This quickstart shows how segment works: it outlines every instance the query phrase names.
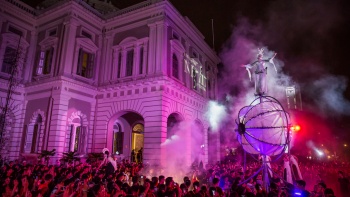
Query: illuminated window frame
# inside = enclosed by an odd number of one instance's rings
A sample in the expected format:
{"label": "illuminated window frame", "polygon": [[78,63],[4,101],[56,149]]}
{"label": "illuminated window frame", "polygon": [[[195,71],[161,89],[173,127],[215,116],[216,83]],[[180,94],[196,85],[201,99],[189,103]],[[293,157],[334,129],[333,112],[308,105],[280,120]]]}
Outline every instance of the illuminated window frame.
{"label": "illuminated window frame", "polygon": [[[121,41],[120,44],[113,47],[113,57],[114,55],[113,64],[113,69],[114,75],[113,73],[112,81],[118,79],[125,79],[141,77],[146,75],[147,63],[147,58],[148,38],[138,39],[134,37],[129,37]],[[131,64],[127,64],[130,62],[130,56],[131,51],[133,51]]]}
{"label": "illuminated window frame", "polygon": [[[185,49],[179,40],[173,39],[171,41],[170,39],[171,51],[171,62],[170,67],[168,72],[169,76],[178,81],[184,84],[185,82],[184,80],[186,79],[185,75],[184,60]],[[178,77],[174,76],[177,74],[172,72],[174,72],[174,65],[172,64],[176,63],[173,61],[174,54],[176,56],[178,65]]]}
{"label": "illuminated window frame", "polygon": [[[75,57],[74,64],[71,71],[73,76],[76,78],[81,80],[85,82],[91,82],[95,80],[96,76],[97,65],[98,59],[97,54],[98,48],[93,41],[88,38],[77,38],[76,40],[76,44]],[[84,54],[89,54],[92,59],[90,59],[90,68],[88,68],[90,71],[91,75],[83,76],[81,75],[83,74],[81,69],[83,69],[79,67],[83,65],[82,64],[81,59]]]}
{"label": "illuminated window frame", "polygon": [[[0,46],[0,59],[3,60],[4,58],[5,52],[7,47],[10,47],[17,50],[17,47],[19,53],[18,55],[17,62],[19,66],[22,66],[22,69],[18,69],[18,73],[16,73],[17,78],[18,77],[23,75],[19,72],[22,70],[23,70],[23,68],[27,51],[29,44],[24,38],[12,33],[2,33],[1,36],[2,40],[7,42],[2,42]],[[1,72],[3,65],[3,61],[0,61],[0,76],[2,76],[6,78],[10,77],[10,74]],[[18,46],[18,42],[20,42],[20,43]]]}
{"label": "illuminated window frame", "polygon": [[39,43],[40,49],[37,56],[37,61],[36,65],[35,74],[38,77],[46,76],[46,75],[50,76],[54,75],[53,74],[54,63],[56,59],[58,38],[56,37],[49,36]]}

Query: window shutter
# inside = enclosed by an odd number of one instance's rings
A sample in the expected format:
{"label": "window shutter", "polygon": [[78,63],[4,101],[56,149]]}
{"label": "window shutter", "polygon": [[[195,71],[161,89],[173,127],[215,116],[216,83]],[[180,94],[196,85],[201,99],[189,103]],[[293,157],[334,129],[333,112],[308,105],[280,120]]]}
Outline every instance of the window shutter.
{"label": "window shutter", "polygon": [[79,49],[79,55],[78,59],[77,72],[76,74],[78,75],[82,75],[82,68],[83,54],[83,50],[81,49]]}
{"label": "window shutter", "polygon": [[89,62],[87,70],[87,78],[91,78],[93,77],[94,63],[94,54],[90,53],[92,54],[89,54]]}
{"label": "window shutter", "polygon": [[132,50],[128,50],[130,51],[127,51],[126,68],[126,76],[132,76],[133,65],[134,51]]}
{"label": "window shutter", "polygon": [[118,74],[117,72],[117,78],[120,78],[121,76],[121,64],[122,60],[121,62],[122,56],[121,52],[117,52],[119,53],[118,56],[118,72],[117,70]]}
{"label": "window shutter", "polygon": [[143,63],[144,59],[143,61],[144,50],[142,46],[140,49],[140,60],[139,64],[140,62],[139,69],[139,74],[142,74],[143,72]]}
{"label": "window shutter", "polygon": [[81,153],[86,153],[87,136],[87,128],[86,126],[82,126],[81,129],[79,139],[78,152]]}
{"label": "window shutter", "polygon": [[72,129],[74,129],[74,125],[70,125],[70,134],[69,147],[69,151],[75,151],[73,150],[74,146],[74,142],[75,138],[74,140],[73,135],[74,130]]}
{"label": "window shutter", "polygon": [[47,51],[47,55],[45,59],[44,72],[43,70],[44,74],[50,74],[51,70],[53,56],[54,48],[52,47]]}
{"label": "window shutter", "polygon": [[24,152],[26,141],[26,137],[28,130],[28,125],[24,125],[23,130],[23,132],[21,144],[21,152]]}
{"label": "window shutter", "polygon": [[38,136],[39,134],[39,125],[37,124],[35,124],[33,128],[33,133],[31,147],[31,151],[29,152],[34,153],[37,151]]}
{"label": "window shutter", "polygon": [[13,48],[8,46],[7,48],[6,46],[5,52],[3,58],[2,66],[1,71],[2,72],[9,74],[11,74],[13,67],[16,62],[16,53],[17,53],[16,49]]}
{"label": "window shutter", "polygon": [[30,153],[31,151],[32,145],[33,135],[34,125],[28,125],[27,128],[25,140],[24,151],[26,153]]}
{"label": "window shutter", "polygon": [[45,51],[40,51],[39,56],[39,58],[37,70],[37,75],[42,75],[43,73],[43,69],[45,57]]}

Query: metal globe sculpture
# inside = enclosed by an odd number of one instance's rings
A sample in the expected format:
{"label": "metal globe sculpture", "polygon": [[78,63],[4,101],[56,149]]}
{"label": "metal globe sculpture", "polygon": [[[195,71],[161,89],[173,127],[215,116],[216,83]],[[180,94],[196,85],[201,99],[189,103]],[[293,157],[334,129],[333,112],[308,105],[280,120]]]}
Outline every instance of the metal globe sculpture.
{"label": "metal globe sculpture", "polygon": [[289,143],[289,133],[288,129],[289,121],[289,116],[287,112],[285,112],[281,104],[275,98],[268,96],[259,96],[248,106],[243,107],[238,114],[238,119],[236,120],[237,128],[236,130],[238,133],[237,137],[239,142],[242,146],[245,151],[251,154],[257,154],[267,156],[274,156],[285,152]]}

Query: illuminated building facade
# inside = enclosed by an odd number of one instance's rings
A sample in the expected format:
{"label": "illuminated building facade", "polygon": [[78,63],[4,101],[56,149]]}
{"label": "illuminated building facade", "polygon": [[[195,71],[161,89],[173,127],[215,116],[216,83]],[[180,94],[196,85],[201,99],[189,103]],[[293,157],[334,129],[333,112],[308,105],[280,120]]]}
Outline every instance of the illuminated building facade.
{"label": "illuminated building facade", "polygon": [[[56,160],[63,152],[76,151],[82,155],[92,152],[100,152],[105,147],[125,158],[130,158],[131,151],[143,148],[143,158],[145,162],[159,162],[166,164],[167,151],[161,144],[171,136],[171,127],[182,121],[191,121],[203,134],[203,161],[208,162],[208,141],[213,140],[212,146],[217,147],[218,140],[208,139],[209,124],[203,117],[208,99],[216,99],[217,91],[217,66],[219,59],[216,54],[205,42],[203,36],[188,18],[182,16],[169,1],[159,0],[146,1],[124,9],[115,8],[112,4],[106,1],[93,0],[85,1],[79,0],[45,1],[36,9],[16,0],[0,0],[0,27],[1,32],[0,49],[1,64],[0,82],[2,105],[4,107],[11,64],[8,60],[9,54],[19,52],[18,65],[20,69],[16,76],[20,82],[13,93],[11,109],[6,117],[8,141],[3,155],[8,155],[11,160],[19,156],[28,157],[44,150],[56,149]],[[188,163],[194,160],[191,151],[184,153]],[[187,140],[184,146],[191,148],[191,140]],[[211,160],[218,160],[218,156],[214,155]],[[191,138],[191,130],[186,137]]]}

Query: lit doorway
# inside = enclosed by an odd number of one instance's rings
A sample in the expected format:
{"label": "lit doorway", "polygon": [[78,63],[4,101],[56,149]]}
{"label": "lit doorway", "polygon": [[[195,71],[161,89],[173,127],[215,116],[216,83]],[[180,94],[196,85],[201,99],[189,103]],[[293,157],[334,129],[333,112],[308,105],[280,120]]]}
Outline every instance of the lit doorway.
{"label": "lit doorway", "polygon": [[132,128],[132,136],[131,145],[132,151],[133,161],[139,163],[143,161],[143,155],[144,137],[144,125],[139,123],[136,123]]}

